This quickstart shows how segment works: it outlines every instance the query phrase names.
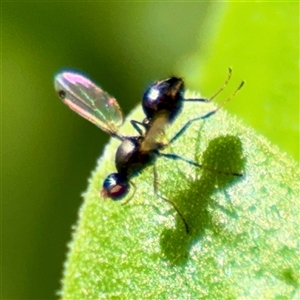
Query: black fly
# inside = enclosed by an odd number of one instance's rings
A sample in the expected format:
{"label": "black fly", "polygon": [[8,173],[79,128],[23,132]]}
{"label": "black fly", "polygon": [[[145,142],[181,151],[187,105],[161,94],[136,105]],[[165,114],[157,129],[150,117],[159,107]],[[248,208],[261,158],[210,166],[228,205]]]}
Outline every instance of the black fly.
{"label": "black fly", "polygon": [[[131,184],[136,189],[134,184],[131,179],[136,176],[145,168],[151,164],[154,168],[154,191],[161,198],[172,205],[183,221],[187,232],[189,232],[188,224],[185,219],[176,206],[174,202],[164,197],[158,192],[157,181],[157,172],[155,166],[155,160],[159,157],[163,157],[175,160],[180,160],[197,167],[202,167],[202,165],[175,154],[171,154],[160,152],[179,138],[188,128],[193,122],[205,119],[209,117],[215,113],[230,100],[243,85],[243,81],[235,92],[222,104],[216,108],[203,115],[190,120],[173,136],[168,143],[163,143],[158,140],[158,136],[164,133],[166,126],[174,121],[181,111],[184,102],[209,102],[224,89],[231,76],[231,69],[229,69],[228,77],[224,84],[211,99],[197,98],[188,99],[184,98],[184,83],[181,78],[173,77],[160,81],[156,82],[149,87],[144,94],[142,104],[145,115],[143,122],[131,120],[131,123],[138,133],[136,136],[124,136],[118,133],[118,128],[123,122],[123,115],[116,99],[111,96],[89,79],[78,72],[72,71],[62,71],[55,76],[55,88],[62,101],[78,114],[87,119],[115,138],[121,141],[115,156],[115,163],[117,172],[107,176],[103,183],[102,196],[111,198],[113,200],[119,200],[125,197],[129,192]],[[223,173],[236,176],[242,176],[242,174],[236,173],[229,173],[223,172]]]}

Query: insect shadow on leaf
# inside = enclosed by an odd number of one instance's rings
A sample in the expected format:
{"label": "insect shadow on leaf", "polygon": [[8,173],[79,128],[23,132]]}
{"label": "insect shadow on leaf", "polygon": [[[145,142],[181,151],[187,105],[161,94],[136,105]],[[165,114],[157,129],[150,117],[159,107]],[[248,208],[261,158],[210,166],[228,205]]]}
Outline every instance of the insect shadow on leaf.
{"label": "insect shadow on leaf", "polygon": [[207,230],[216,234],[220,231],[220,225],[213,217],[210,211],[214,211],[218,210],[227,214],[229,218],[234,217],[235,213],[232,209],[231,203],[227,203],[230,209],[219,204],[217,197],[212,197],[225,191],[243,179],[243,177],[231,176],[218,170],[241,172],[244,170],[245,162],[242,151],[242,144],[239,138],[235,136],[227,135],[212,139],[203,153],[202,160],[203,169],[197,168],[197,173],[196,180],[192,182],[187,182],[184,189],[180,190],[172,200],[175,202],[182,213],[185,217],[190,229],[190,234],[186,235],[178,217],[176,220],[176,226],[172,229],[165,229],[162,233],[160,240],[161,250],[163,255],[171,264],[180,265],[184,264],[188,261],[190,248],[196,241],[200,241]]}

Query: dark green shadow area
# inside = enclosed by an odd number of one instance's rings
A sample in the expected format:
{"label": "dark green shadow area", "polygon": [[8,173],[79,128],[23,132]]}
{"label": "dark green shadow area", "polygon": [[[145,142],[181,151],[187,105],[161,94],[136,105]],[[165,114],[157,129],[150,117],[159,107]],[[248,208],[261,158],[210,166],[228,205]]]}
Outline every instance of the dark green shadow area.
{"label": "dark green shadow area", "polygon": [[187,263],[191,246],[202,237],[206,229],[209,229],[216,234],[221,230],[219,224],[212,220],[212,217],[208,210],[208,206],[214,210],[219,210],[233,218],[238,217],[234,211],[229,210],[212,200],[213,194],[218,191],[225,194],[226,198],[230,202],[230,198],[226,191],[227,188],[241,181],[246,174],[241,177],[228,174],[230,173],[243,173],[245,162],[242,151],[242,144],[239,138],[227,135],[219,137],[211,141],[203,154],[202,162],[203,168],[197,171],[197,180],[192,183],[181,190],[177,196],[172,198],[185,218],[189,226],[190,234],[186,233],[182,220],[178,215],[176,218],[176,225],[174,229],[167,229],[163,231],[160,240],[160,244],[163,257],[173,265],[183,265]]}

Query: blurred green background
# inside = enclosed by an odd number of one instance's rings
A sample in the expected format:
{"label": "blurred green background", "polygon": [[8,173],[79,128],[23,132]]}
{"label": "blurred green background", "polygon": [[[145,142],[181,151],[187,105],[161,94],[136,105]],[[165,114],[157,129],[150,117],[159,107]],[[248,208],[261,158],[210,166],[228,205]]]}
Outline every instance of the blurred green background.
{"label": "blurred green background", "polygon": [[227,89],[216,101],[222,101],[244,78],[247,84],[235,99],[225,107],[297,160],[299,154],[299,3],[265,3],[159,2],[22,2],[2,2],[2,169],[2,299],[53,299],[60,286],[60,280],[68,242],[71,238],[71,226],[76,223],[78,209],[82,201],[80,195],[86,188],[88,178],[109,137],[97,128],[67,109],[56,96],[53,87],[53,74],[63,67],[73,67],[84,70],[99,82],[102,87],[117,98],[126,115],[139,102],[143,91],[152,81],[176,74],[185,78],[187,86],[210,97],[223,83],[229,66],[233,66],[233,77]]}

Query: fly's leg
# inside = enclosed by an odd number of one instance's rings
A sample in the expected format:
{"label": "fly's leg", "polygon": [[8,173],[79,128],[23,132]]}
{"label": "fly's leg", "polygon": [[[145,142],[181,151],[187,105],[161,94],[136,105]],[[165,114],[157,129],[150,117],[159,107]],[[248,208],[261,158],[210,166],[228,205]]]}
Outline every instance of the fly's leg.
{"label": "fly's leg", "polygon": [[189,233],[189,228],[187,223],[184,217],[177,207],[174,202],[162,196],[158,190],[158,176],[156,167],[154,164],[153,169],[154,179],[153,181],[154,191],[157,196],[163,200],[171,205],[175,210],[182,220],[185,226],[186,232]]}
{"label": "fly's leg", "polygon": [[192,125],[190,124],[192,124],[197,121],[203,120],[207,118],[208,118],[214,114],[219,110],[236,95],[237,92],[241,89],[245,82],[243,80],[240,85],[238,87],[224,102],[214,109],[203,115],[190,120],[177,132],[169,142],[170,145],[183,135],[182,134]]}
{"label": "fly's leg", "polygon": [[229,68],[227,77],[223,85],[214,95],[209,98],[190,98],[184,99],[184,101],[189,102],[210,102],[215,98],[224,90],[228,83],[231,77],[232,73],[232,69],[230,68]]}

